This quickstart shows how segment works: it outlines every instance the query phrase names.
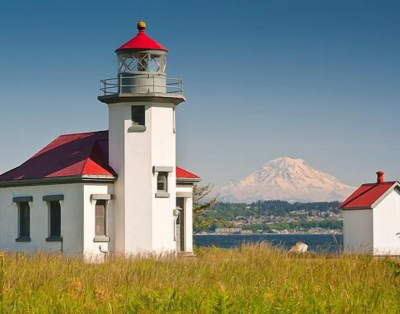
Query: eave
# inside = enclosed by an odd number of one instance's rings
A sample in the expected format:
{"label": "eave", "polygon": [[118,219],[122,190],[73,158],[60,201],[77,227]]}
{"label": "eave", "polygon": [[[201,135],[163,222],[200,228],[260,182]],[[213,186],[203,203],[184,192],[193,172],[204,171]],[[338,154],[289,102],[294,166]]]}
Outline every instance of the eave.
{"label": "eave", "polygon": [[340,208],[340,210],[345,211],[351,211],[355,210],[353,211],[366,210],[371,210],[374,208],[370,207],[351,207],[349,208]]}
{"label": "eave", "polygon": [[179,184],[194,184],[199,182],[202,180],[199,178],[178,178],[176,180],[178,185]]}
{"label": "eave", "polygon": [[[0,188],[9,187],[27,186],[42,185],[62,184],[81,183],[101,183],[99,182],[107,183],[114,182],[119,178],[116,176],[106,176],[84,175],[79,176],[60,177],[50,178],[33,179],[25,180],[20,180],[4,181],[0,182]],[[202,180],[199,178],[177,178],[177,184],[194,184],[199,182]]]}
{"label": "eave", "polygon": [[106,104],[114,104],[124,102],[147,102],[162,103],[178,105],[187,100],[184,96],[180,94],[166,94],[164,93],[155,92],[151,93],[139,93],[117,94],[113,94],[101,96],[98,96],[98,100]]}
{"label": "eave", "polygon": [[97,183],[101,182],[108,183],[113,182],[117,180],[117,176],[106,176],[84,175],[77,176],[61,177],[48,178],[21,180],[4,181],[0,182],[0,187],[11,187],[24,186],[45,185],[60,184],[83,183],[81,182],[88,183]]}

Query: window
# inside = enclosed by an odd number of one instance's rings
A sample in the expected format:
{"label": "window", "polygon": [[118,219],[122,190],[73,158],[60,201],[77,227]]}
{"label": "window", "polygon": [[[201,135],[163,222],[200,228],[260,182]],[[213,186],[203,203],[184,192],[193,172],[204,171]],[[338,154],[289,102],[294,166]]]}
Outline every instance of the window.
{"label": "window", "polygon": [[153,55],[151,56],[150,57],[150,72],[154,72],[152,73],[159,72],[163,72],[163,68],[162,66],[163,60],[163,56]]}
{"label": "window", "polygon": [[156,176],[156,190],[157,188],[155,195],[156,198],[168,198],[171,196],[168,192],[168,177],[169,173],[172,173],[174,169],[173,167],[165,166],[153,166],[153,173],[158,176]]}
{"label": "window", "polygon": [[50,237],[55,238],[60,238],[61,236],[61,209],[60,202],[58,201],[50,201],[49,203],[50,209],[49,207],[49,212],[50,232]]}
{"label": "window", "polygon": [[143,56],[140,60],[138,58],[137,63],[137,70],[141,72],[145,72],[148,71],[148,55]]}
{"label": "window", "polygon": [[157,191],[160,192],[167,192],[168,187],[167,185],[167,181],[168,173],[166,172],[159,172],[157,178]]}
{"label": "window", "polygon": [[95,211],[95,236],[98,237],[106,237],[106,201],[104,200],[98,200],[97,202],[96,200]]}
{"label": "window", "polygon": [[132,117],[133,125],[136,125],[145,126],[145,106],[132,106]]}
{"label": "window", "polygon": [[19,238],[30,238],[30,207],[28,202],[20,202],[19,205]]}

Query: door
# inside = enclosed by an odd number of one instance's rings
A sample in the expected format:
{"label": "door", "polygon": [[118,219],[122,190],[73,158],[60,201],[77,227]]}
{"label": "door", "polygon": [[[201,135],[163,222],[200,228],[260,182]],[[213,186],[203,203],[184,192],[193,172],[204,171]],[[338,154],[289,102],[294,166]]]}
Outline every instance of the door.
{"label": "door", "polygon": [[178,197],[176,200],[177,206],[180,210],[178,216],[176,220],[176,235],[177,251],[180,252],[184,252],[185,250],[185,222],[184,224],[185,219],[184,214],[185,216],[185,210],[184,206],[185,200],[186,199]]}

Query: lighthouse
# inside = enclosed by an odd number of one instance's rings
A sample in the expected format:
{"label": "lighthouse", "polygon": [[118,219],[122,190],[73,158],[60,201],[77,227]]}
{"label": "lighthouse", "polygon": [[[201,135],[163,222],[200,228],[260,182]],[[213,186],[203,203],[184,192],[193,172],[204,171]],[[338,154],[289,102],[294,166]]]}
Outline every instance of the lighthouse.
{"label": "lighthouse", "polygon": [[62,134],[19,166],[0,175],[0,250],[14,252],[59,252],[69,256],[83,255],[87,261],[102,261],[109,255],[159,255],[172,254],[191,255],[193,251],[193,188],[201,180],[197,175],[176,166],[176,143],[175,112],[177,105],[185,101],[182,80],[168,77],[166,73],[166,58],[168,50],[147,35],[145,22],[141,21],[137,24],[138,34],[116,50],[119,71],[114,78],[102,80],[99,100],[107,105],[109,110],[109,130]]}
{"label": "lighthouse", "polygon": [[185,101],[183,93],[183,85],[180,79],[168,77],[166,70],[168,49],[146,35],[146,24],[142,20],[137,24],[138,34],[117,49],[118,72],[115,78],[101,80],[101,94],[98,99],[109,106],[109,164],[119,176],[115,184],[115,253],[122,252],[126,254],[135,254],[143,252],[153,252],[158,253],[176,250],[176,222],[177,218],[176,189],[176,139],[175,116],[176,107]]}

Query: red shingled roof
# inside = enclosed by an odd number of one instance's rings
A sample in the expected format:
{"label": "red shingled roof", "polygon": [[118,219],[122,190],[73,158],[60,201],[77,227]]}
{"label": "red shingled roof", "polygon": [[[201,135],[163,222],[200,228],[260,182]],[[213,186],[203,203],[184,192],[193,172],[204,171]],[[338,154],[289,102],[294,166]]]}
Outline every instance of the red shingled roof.
{"label": "red shingled roof", "polygon": [[[9,181],[67,177],[92,176],[109,178],[113,178],[117,175],[109,165],[108,160],[108,131],[95,132],[61,135],[56,139],[20,166],[0,175],[0,182]],[[176,167],[177,179],[186,179],[186,178],[199,179],[196,175]]]}
{"label": "red shingled roof", "polygon": [[363,184],[340,205],[339,209],[358,209],[373,208],[374,203],[375,203],[388,191],[397,184],[396,180],[391,182],[373,183]]}

